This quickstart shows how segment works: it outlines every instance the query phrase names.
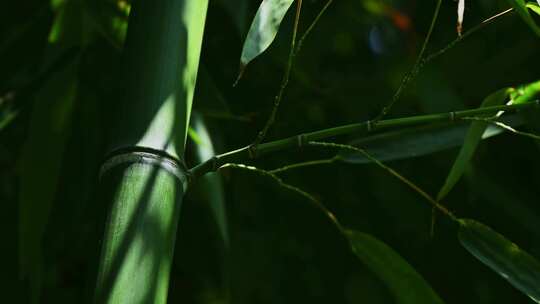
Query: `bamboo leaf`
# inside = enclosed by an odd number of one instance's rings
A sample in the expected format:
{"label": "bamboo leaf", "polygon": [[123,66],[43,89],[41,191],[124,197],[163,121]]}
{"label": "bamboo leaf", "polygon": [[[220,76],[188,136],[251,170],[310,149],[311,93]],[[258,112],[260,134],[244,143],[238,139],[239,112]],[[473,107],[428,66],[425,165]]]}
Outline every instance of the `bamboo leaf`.
{"label": "bamboo leaf", "polygon": [[[210,173],[201,177],[198,181],[198,185],[200,186],[205,197],[210,206],[211,211],[220,233],[224,245],[227,250],[229,243],[229,238],[226,214],[223,185],[221,175],[214,173]],[[200,162],[206,161],[215,155],[215,153],[212,141],[204,121],[201,116],[194,112],[192,117],[193,123],[193,132],[190,132],[190,137],[197,138],[196,143],[196,159]]]}
{"label": "bamboo leaf", "polygon": [[530,2],[529,1],[526,5],[526,7],[530,9],[537,14],[540,15],[540,0],[537,0],[537,4]]}
{"label": "bamboo leaf", "polygon": [[523,0],[507,0],[514,8],[516,11],[527,25],[539,36],[540,36],[540,27],[536,24],[534,20],[530,14],[527,8],[526,2]]}
{"label": "bamboo leaf", "polygon": [[355,255],[381,279],[387,286],[393,295],[396,302],[400,304],[437,303],[444,303],[419,273],[418,273],[397,253],[391,248],[382,242],[367,234],[351,230],[349,230],[345,232],[349,240]]}
{"label": "bamboo leaf", "polygon": [[76,45],[87,45],[90,40],[92,29],[85,10],[84,3],[80,0],[66,0],[53,5],[56,11],[56,15],[54,21],[50,30],[48,39],[50,43],[61,43],[66,47],[70,47]]}
{"label": "bamboo leaf", "polygon": [[520,104],[524,103],[529,102],[539,95],[540,95],[540,81],[535,82],[520,86],[510,92],[510,97],[511,97],[514,104]]}
{"label": "bamboo leaf", "polygon": [[513,286],[528,296],[537,303],[540,303],[540,263],[533,257],[513,243],[489,227],[481,223],[468,219],[460,219],[459,238],[461,243],[472,255],[503,277]]}
{"label": "bamboo leaf", "polygon": [[[387,132],[352,141],[351,145],[363,148],[378,160],[385,161],[390,161],[414,158],[457,147],[463,144],[465,138],[471,123],[462,123],[460,124],[442,124],[431,126],[424,126],[409,128],[402,130]],[[351,163],[360,164],[370,163],[371,161],[358,153],[352,153],[348,151],[343,151],[339,156],[340,160]],[[504,133],[504,131],[492,125],[488,125],[482,136],[482,140]],[[512,126],[518,126],[524,123],[517,114],[500,119],[506,124]]]}
{"label": "bamboo leaf", "polygon": [[76,65],[72,64],[51,77],[51,78],[37,94],[36,100],[31,118],[27,139],[24,145],[20,161],[21,168],[20,179],[19,206],[19,238],[20,266],[21,276],[29,278],[33,289],[33,296],[38,297],[41,273],[42,241],[52,203],[55,197],[57,184],[62,163],[63,152],[68,134],[71,115],[77,87]]}
{"label": "bamboo leaf", "polygon": [[251,61],[258,56],[268,48],[275,38],[279,29],[281,23],[286,13],[294,1],[295,0],[263,0],[251,25],[244,43],[241,58],[241,73],[244,67]]}
{"label": "bamboo leaf", "polygon": [[[514,104],[520,104],[530,102],[532,101],[540,95],[540,80],[532,83],[516,87],[510,94],[511,99]],[[540,132],[540,122],[538,118],[540,114],[540,110],[538,107],[536,107],[523,111],[519,111],[519,113],[524,119],[524,120],[528,125],[530,127],[537,132]]]}
{"label": "bamboo leaf", "polygon": [[[450,171],[444,184],[438,193],[437,200],[443,199],[452,189],[461,177],[473,156],[478,145],[487,127],[486,123],[482,122],[473,122],[470,127],[465,138],[463,145]],[[497,91],[485,98],[481,106],[482,107],[497,105],[502,104],[506,99],[510,90],[506,88]]]}

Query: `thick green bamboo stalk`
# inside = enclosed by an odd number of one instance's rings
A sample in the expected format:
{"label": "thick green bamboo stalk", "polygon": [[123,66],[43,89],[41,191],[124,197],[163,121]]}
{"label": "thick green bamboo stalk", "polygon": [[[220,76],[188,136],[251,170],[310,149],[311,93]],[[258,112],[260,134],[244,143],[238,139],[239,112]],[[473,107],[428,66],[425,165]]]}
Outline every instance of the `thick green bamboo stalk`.
{"label": "thick green bamboo stalk", "polygon": [[123,88],[120,111],[112,128],[110,153],[100,171],[100,198],[106,201],[111,207],[105,230],[98,273],[95,302],[100,303],[165,303],[178,219],[183,196],[187,185],[186,171],[182,161],[198,66],[208,0],[133,0],[128,32],[123,58],[122,84]]}

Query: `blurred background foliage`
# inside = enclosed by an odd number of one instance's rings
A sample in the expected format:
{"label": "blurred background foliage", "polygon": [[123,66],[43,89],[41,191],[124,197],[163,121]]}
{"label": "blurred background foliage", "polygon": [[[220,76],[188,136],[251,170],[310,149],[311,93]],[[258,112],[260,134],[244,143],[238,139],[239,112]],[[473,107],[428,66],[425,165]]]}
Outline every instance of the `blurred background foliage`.
{"label": "blurred background foliage", "polygon": [[[91,301],[104,222],[108,206],[96,200],[94,191],[107,141],[107,129],[114,117],[120,53],[127,26],[129,2],[118,0],[13,0],[0,3],[0,200],[3,237],[2,284],[11,303],[70,303]],[[170,303],[394,303],[385,285],[353,255],[348,244],[326,217],[301,197],[275,185],[273,180],[246,172],[227,171],[194,184],[182,208],[169,295]],[[306,41],[296,61],[276,124],[268,136],[272,139],[373,118],[390,99],[418,53],[430,23],[436,1],[394,0],[342,0],[334,2]],[[415,193],[374,165],[337,163],[283,173],[283,179],[316,196],[346,227],[369,233],[390,246],[416,269],[446,303],[530,303],[526,297],[459,247],[455,225],[444,219],[437,221],[434,237],[430,236],[431,208]],[[293,19],[290,10],[272,47],[249,65],[237,87],[232,86],[237,74],[243,41],[260,0],[210,0],[194,108],[218,154],[248,144],[263,125],[270,110],[286,63]],[[396,117],[477,108],[484,97],[499,89],[539,80],[539,39],[516,14],[510,14],[482,29],[424,67],[389,116]],[[479,219],[540,258],[540,167],[538,142],[505,133],[482,142],[464,177],[446,199],[449,208],[460,216]],[[421,157],[393,160],[389,164],[434,195],[443,183],[459,148],[454,146]],[[456,1],[443,1],[440,17],[427,52],[432,53],[456,38]],[[467,0],[464,30],[509,7],[508,1]],[[253,163],[267,169],[305,160],[333,156],[312,147],[297,151],[280,152]],[[208,187],[221,187],[226,211],[226,220],[213,218]],[[299,28],[305,31],[326,1],[305,0]],[[201,131],[194,125],[186,162],[190,167],[200,162]],[[522,129],[535,132],[534,125],[523,125]],[[339,138],[343,143],[356,138],[352,137]]]}

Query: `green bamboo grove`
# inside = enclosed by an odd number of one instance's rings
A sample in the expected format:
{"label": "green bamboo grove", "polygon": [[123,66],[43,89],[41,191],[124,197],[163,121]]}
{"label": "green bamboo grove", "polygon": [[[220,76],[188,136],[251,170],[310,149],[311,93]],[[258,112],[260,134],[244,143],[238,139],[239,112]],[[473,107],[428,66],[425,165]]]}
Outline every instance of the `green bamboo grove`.
{"label": "green bamboo grove", "polygon": [[540,230],[539,226],[540,140],[540,2],[535,0],[453,1],[366,0],[337,1],[267,0],[7,0],[0,5],[0,222],[5,225],[2,303],[75,303],[142,304],[188,303],[203,304],[290,303],[394,303],[398,304],[449,303],[540,303]]}
{"label": "green bamboo grove", "polygon": [[[446,51],[449,47],[424,58],[424,52],[436,24],[442,1],[437,1],[429,31],[414,67],[405,77],[394,98],[375,119],[301,134],[273,141],[262,141],[274,121],[288,82],[293,63],[306,36],[333,1],[329,0],[299,42],[296,37],[302,5],[301,0],[263,1],[248,35],[242,55],[240,77],[248,62],[265,51],[276,35],[280,24],[290,6],[296,3],[292,40],[285,74],[268,121],[252,144],[213,157],[188,170],[184,162],[187,138],[208,4],[208,0],[169,0],[161,1],[133,0],[126,41],[122,53],[120,112],[110,133],[111,142],[99,173],[99,199],[110,206],[104,234],[94,297],[95,303],[166,303],[177,230],[184,195],[192,181],[221,168],[232,168],[253,171],[273,179],[286,189],[296,192],[313,201],[328,219],[335,223],[344,237],[349,240],[353,252],[385,282],[399,303],[414,303],[415,299],[444,303],[417,272],[395,253],[379,257],[377,253],[391,251],[387,246],[366,234],[349,230],[339,224],[334,215],[309,194],[284,182],[276,174],[292,169],[342,160],[339,156],[326,160],[307,162],[267,171],[234,162],[244,162],[274,152],[295,148],[311,147],[341,149],[360,154],[401,181],[459,226],[460,240],[465,248],[481,261],[507,279],[511,284],[537,302],[539,265],[534,258],[483,224],[459,218],[443,205],[442,200],[465,170],[458,164],[468,162],[488,124],[493,124],[514,133],[538,139],[535,135],[518,131],[493,118],[497,113],[537,109],[540,103],[534,98],[540,90],[538,81],[522,89],[503,89],[486,99],[482,107],[475,109],[391,119],[384,119],[399,98],[402,91],[423,65]],[[366,134],[380,130],[438,123],[461,123],[469,121],[471,125],[465,143],[442,194],[435,199],[413,183],[360,148],[319,141],[349,134]],[[483,24],[461,34],[464,2],[460,2],[459,41],[479,29]],[[410,276],[415,283],[413,297],[404,292],[403,278]],[[524,6],[516,5],[515,9],[531,23],[530,15]],[[396,265],[394,271],[385,270],[386,259]],[[514,103],[501,104],[510,97]],[[523,261],[528,267],[519,264],[515,259]]]}

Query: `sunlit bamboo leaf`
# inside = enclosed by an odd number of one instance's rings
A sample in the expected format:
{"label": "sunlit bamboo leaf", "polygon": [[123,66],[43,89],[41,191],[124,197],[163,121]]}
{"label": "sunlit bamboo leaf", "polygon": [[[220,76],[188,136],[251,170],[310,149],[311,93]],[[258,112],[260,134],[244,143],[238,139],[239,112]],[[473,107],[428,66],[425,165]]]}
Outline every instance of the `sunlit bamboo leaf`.
{"label": "sunlit bamboo leaf", "polygon": [[539,36],[540,36],[540,27],[536,24],[534,20],[530,14],[527,8],[526,3],[524,0],[507,0],[514,8],[516,11],[527,25]]}
{"label": "sunlit bamboo leaf", "polygon": [[528,84],[520,86],[519,86],[510,92],[510,95],[513,101],[513,103],[518,104],[532,101],[534,98],[540,95],[540,81],[535,81],[535,82]]}
{"label": "sunlit bamboo leaf", "polygon": [[489,227],[481,223],[468,219],[460,219],[459,238],[462,245],[475,257],[500,275],[516,288],[528,296],[537,303],[540,303],[540,263],[533,257],[513,243]]}
{"label": "sunlit bamboo leaf", "polygon": [[537,4],[530,2],[527,3],[526,7],[530,9],[537,14],[540,15],[540,0],[537,0],[538,4]]}
{"label": "sunlit bamboo leaf", "polygon": [[20,160],[21,171],[20,176],[19,209],[20,268],[22,276],[28,277],[33,287],[33,296],[37,297],[39,293],[39,281],[41,276],[42,242],[44,233],[52,203],[55,197],[63,157],[63,153],[69,129],[70,120],[77,87],[76,66],[72,64],[54,75],[36,95],[36,100],[31,118],[28,135]]}
{"label": "sunlit bamboo leaf", "polygon": [[[516,87],[510,94],[511,99],[514,104],[518,104],[530,102],[540,97],[540,80],[532,83]],[[518,112],[523,117],[525,122],[527,122],[528,126],[532,128],[536,133],[540,132],[540,121],[538,118],[540,114],[540,110],[538,107],[528,109]]]}
{"label": "sunlit bamboo leaf", "polygon": [[382,242],[367,234],[350,230],[345,233],[349,240],[355,255],[385,283],[395,299],[395,303],[401,304],[438,303],[442,304],[443,302],[419,273],[391,248]]}
{"label": "sunlit bamboo leaf", "polygon": [[[201,177],[197,183],[201,189],[206,199],[218,228],[223,242],[226,248],[229,246],[229,239],[223,187],[221,175],[214,173],[210,173]],[[192,123],[193,129],[191,129],[190,136],[196,142],[196,159],[200,162],[206,161],[215,155],[213,144],[209,133],[201,116],[196,113],[194,113],[192,117]]]}
{"label": "sunlit bamboo leaf", "polygon": [[245,66],[252,60],[258,56],[268,48],[275,38],[281,23],[286,13],[289,9],[294,0],[263,0],[251,25],[243,46],[240,62],[240,77]]}
{"label": "sunlit bamboo leaf", "polygon": [[[463,145],[450,171],[444,184],[438,193],[437,200],[440,200],[446,196],[452,189],[461,177],[473,156],[480,141],[487,127],[486,122],[473,122],[470,127],[465,138]],[[508,96],[510,89],[506,88],[497,91],[485,98],[481,106],[482,107],[498,105],[503,103]]]}
{"label": "sunlit bamboo leaf", "polygon": [[[387,132],[364,138],[351,142],[352,145],[360,147],[364,149],[377,159],[384,161],[390,161],[420,157],[445,150],[461,146],[463,143],[471,123],[461,123],[459,124],[442,124],[434,126],[424,126],[409,128],[402,130]],[[344,150],[339,156],[342,161],[359,164],[370,163],[371,161],[358,153],[352,153]],[[503,133],[504,131],[492,125],[488,125],[481,138],[483,140]],[[506,124],[512,126],[520,126],[523,122],[517,114],[500,119]]]}

